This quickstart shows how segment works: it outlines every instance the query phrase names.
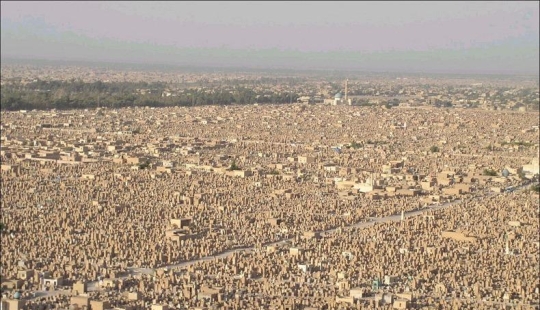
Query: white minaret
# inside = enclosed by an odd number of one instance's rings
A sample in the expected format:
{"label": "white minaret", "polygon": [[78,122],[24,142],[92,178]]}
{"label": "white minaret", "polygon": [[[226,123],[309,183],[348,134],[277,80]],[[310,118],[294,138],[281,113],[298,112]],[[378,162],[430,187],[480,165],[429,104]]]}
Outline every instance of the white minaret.
{"label": "white minaret", "polygon": [[505,253],[507,255],[511,254],[510,251],[509,246],[509,242],[510,241],[506,240]]}
{"label": "white minaret", "polygon": [[402,210],[401,215],[401,221],[404,221],[405,217],[404,216],[404,210]]}
{"label": "white minaret", "polygon": [[348,79],[346,79],[345,84],[345,95],[344,100],[345,104],[349,104],[348,93]]}

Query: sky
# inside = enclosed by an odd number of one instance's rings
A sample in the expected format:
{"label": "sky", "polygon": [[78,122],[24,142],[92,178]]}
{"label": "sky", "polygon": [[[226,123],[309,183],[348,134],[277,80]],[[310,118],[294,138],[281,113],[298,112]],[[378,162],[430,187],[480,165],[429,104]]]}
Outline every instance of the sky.
{"label": "sky", "polygon": [[179,65],[183,66],[345,70],[391,72],[406,72],[516,74],[539,74],[539,1],[510,2],[337,2],[259,2],[115,2],[99,1],[93,2],[1,1],[1,55],[3,59],[11,58]]}

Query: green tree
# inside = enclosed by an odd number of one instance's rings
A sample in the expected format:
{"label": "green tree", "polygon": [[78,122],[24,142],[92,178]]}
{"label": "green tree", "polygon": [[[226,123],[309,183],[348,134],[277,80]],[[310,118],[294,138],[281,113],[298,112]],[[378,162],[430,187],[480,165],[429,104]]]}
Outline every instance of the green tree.
{"label": "green tree", "polygon": [[497,172],[495,170],[491,169],[484,169],[483,174],[487,176],[497,176]]}
{"label": "green tree", "polygon": [[350,147],[354,149],[357,149],[363,147],[363,145],[354,141],[350,143]]}
{"label": "green tree", "polygon": [[439,147],[437,146],[432,146],[430,149],[431,152],[434,153],[439,152]]}
{"label": "green tree", "polygon": [[143,170],[148,168],[150,164],[150,162],[148,161],[145,162],[139,165],[139,169]]}
{"label": "green tree", "polygon": [[229,171],[241,170],[242,169],[238,167],[235,161],[234,160],[229,168]]}

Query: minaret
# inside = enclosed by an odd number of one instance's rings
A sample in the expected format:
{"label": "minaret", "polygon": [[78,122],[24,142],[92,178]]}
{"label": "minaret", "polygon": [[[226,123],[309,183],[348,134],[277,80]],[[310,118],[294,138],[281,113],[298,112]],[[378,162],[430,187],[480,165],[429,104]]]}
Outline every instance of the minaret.
{"label": "minaret", "polygon": [[401,215],[401,221],[404,221],[405,217],[404,216],[404,210],[402,210]]}
{"label": "minaret", "polygon": [[346,104],[350,104],[348,102],[348,79],[346,79],[345,86],[345,96],[344,100]]}

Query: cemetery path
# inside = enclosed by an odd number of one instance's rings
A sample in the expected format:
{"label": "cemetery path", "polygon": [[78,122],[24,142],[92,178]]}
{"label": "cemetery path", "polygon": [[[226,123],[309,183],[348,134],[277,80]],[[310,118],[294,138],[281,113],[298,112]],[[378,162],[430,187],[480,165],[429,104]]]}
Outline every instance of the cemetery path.
{"label": "cemetery path", "polygon": [[[174,269],[186,267],[197,263],[226,257],[238,252],[251,252],[257,250],[252,245],[244,247],[228,250],[219,254],[182,262],[177,264],[173,264],[156,268],[141,268],[131,267],[127,268],[128,274],[117,279],[126,279],[132,276],[144,274],[153,275],[156,270],[163,268]],[[459,199],[441,204],[433,204],[427,207],[422,208],[406,212],[404,212],[404,218],[414,217],[429,212],[444,209],[458,204],[462,202],[476,200],[502,194],[500,193],[491,192],[484,195],[477,196],[463,200]],[[354,228],[359,229],[375,225],[377,223],[381,223],[401,220],[401,214],[398,214],[384,217],[370,218],[366,221],[339,228],[335,228],[320,232],[324,235],[328,235],[337,232],[341,229],[345,230]],[[60,294],[70,294],[70,291],[60,291],[36,291],[33,299],[52,296]],[[263,246],[282,245],[293,241],[294,237],[273,242],[263,244]],[[98,281],[92,281],[87,283],[87,288],[89,292],[99,290]],[[520,190],[530,186],[534,183],[527,184],[513,187],[513,190]]]}
{"label": "cemetery path", "polygon": [[487,155],[481,154],[483,155],[475,154],[465,154],[453,153],[452,156],[467,157],[471,157],[490,158],[495,158],[514,159],[523,159],[530,160],[532,156],[519,156],[501,155],[502,156],[494,155]]}

